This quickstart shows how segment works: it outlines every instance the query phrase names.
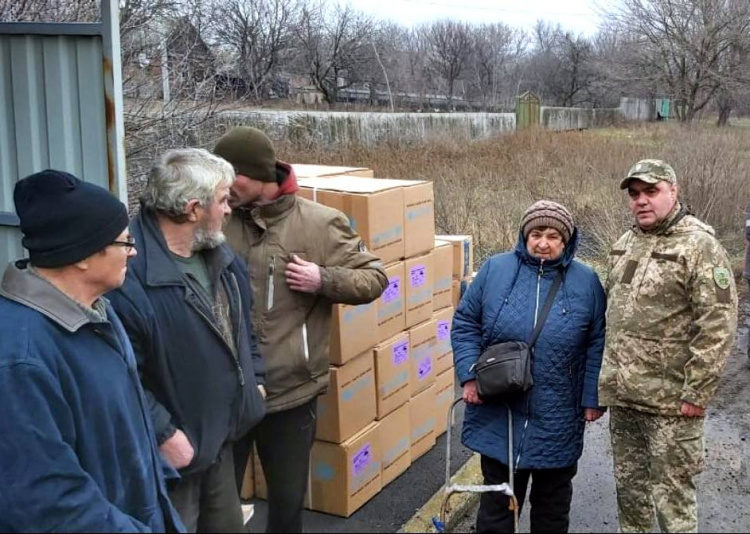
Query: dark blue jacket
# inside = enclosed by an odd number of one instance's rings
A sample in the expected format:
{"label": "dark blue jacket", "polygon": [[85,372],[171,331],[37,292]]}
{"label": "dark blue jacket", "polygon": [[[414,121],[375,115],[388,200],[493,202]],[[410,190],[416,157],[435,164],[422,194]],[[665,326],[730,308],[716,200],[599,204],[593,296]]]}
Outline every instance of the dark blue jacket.
{"label": "dark blue jacket", "polygon": [[[584,407],[598,408],[597,384],[601,363],[605,332],[605,296],[595,271],[573,260],[578,239],[577,230],[560,259],[543,263],[528,254],[524,238],[520,237],[515,251],[494,256],[485,262],[456,310],[452,328],[452,342],[457,375],[462,385],[475,377],[471,368],[485,348],[495,343],[514,340],[529,341],[533,330],[538,288],[540,311],[551,286],[560,269],[564,270],[564,278],[535,347],[533,369],[534,387],[511,403],[514,421],[514,454],[517,467],[523,469],[563,468],[574,464],[583,452]],[[486,403],[482,405],[467,405],[461,441],[469,448],[508,465],[507,409],[505,405]]]}
{"label": "dark blue jacket", "polygon": [[107,322],[96,322],[88,318],[80,307],[20,264],[7,267],[0,298],[0,531],[142,532],[184,529],[167,496],[163,475],[165,469],[175,477],[176,472],[164,464],[158,451],[146,403],[139,381],[134,354],[121,324],[110,307]]}
{"label": "dark blue jacket", "polygon": [[153,215],[144,209],[131,223],[130,232],[135,239],[138,255],[131,260],[124,286],[108,295],[125,326],[133,345],[154,422],[158,443],[163,443],[178,427],[186,434],[196,453],[189,466],[180,471],[184,475],[203,471],[215,463],[223,443],[240,438],[265,415],[265,406],[257,386],[264,382],[265,369],[256,345],[251,324],[252,299],[246,268],[226,245],[205,252],[208,270],[215,287],[222,285],[229,299],[236,352],[222,337],[209,304],[188,284],[171,256]]}

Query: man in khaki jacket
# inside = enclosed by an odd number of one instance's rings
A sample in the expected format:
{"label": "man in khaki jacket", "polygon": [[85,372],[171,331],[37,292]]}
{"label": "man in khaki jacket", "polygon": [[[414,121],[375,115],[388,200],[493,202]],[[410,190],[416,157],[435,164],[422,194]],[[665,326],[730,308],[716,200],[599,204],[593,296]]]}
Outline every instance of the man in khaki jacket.
{"label": "man in khaki jacket", "polygon": [[730,264],[724,249],[714,236],[713,229],[688,213],[679,201],[676,176],[672,167],[660,160],[643,160],[632,166],[620,189],[627,189],[636,225],[618,240],[611,249],[606,287],[608,299],[605,349],[599,384],[599,403],[611,407],[610,424],[618,502],[618,515],[622,532],[652,532],[654,509],[661,532],[695,532],[697,528],[697,509],[695,477],[703,467],[704,412],[717,388],[720,375],[732,345],[737,323],[737,294]]}
{"label": "man in khaki jacket", "polygon": [[[262,131],[248,127],[237,127],[218,140],[214,152],[234,165],[236,178],[231,190],[230,205],[234,208],[226,233],[230,245],[248,263],[255,306],[253,314],[260,350],[267,363],[267,416],[246,441],[255,441],[268,486],[268,532],[302,532],[301,516],[309,468],[309,455],[315,433],[317,397],[328,387],[328,356],[332,307],[333,303],[362,304],[376,300],[387,285],[387,277],[378,258],[368,252],[361,239],[350,227],[347,217],[339,211],[296,197],[297,181],[291,165],[276,161],[272,143]],[[237,458],[237,465],[244,465],[243,458]]]}

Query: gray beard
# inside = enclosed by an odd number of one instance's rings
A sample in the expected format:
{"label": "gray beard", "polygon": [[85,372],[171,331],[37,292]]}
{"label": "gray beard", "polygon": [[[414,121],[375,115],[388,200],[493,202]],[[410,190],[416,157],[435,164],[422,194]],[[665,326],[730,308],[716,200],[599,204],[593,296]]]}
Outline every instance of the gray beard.
{"label": "gray beard", "polygon": [[199,228],[195,234],[192,246],[192,251],[194,252],[216,248],[226,242],[226,236],[222,231],[210,232],[204,228]]}

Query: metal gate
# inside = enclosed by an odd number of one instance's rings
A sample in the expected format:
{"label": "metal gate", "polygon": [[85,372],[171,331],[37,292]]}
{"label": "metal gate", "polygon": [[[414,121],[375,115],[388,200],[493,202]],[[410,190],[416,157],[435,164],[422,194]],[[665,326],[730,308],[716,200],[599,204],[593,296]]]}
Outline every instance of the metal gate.
{"label": "metal gate", "polygon": [[540,98],[528,91],[517,97],[516,102],[516,129],[518,130],[534,126],[539,126],[540,122]]}
{"label": "metal gate", "polygon": [[14,212],[12,194],[15,183],[26,175],[48,168],[63,170],[108,189],[127,204],[125,163],[122,88],[117,0],[103,0],[102,23],[0,23],[0,276],[8,262],[23,256],[17,218]]}

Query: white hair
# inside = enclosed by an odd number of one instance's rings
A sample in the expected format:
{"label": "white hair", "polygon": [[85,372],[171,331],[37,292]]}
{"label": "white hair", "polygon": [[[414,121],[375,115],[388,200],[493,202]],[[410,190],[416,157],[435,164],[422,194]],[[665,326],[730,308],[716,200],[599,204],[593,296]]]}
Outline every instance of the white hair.
{"label": "white hair", "polygon": [[182,148],[167,151],[155,162],[150,171],[147,183],[141,198],[145,206],[171,218],[180,219],[185,215],[185,208],[190,201],[196,199],[205,207],[211,204],[219,187],[232,185],[235,175],[232,165],[225,160],[204,149],[196,148]]}

